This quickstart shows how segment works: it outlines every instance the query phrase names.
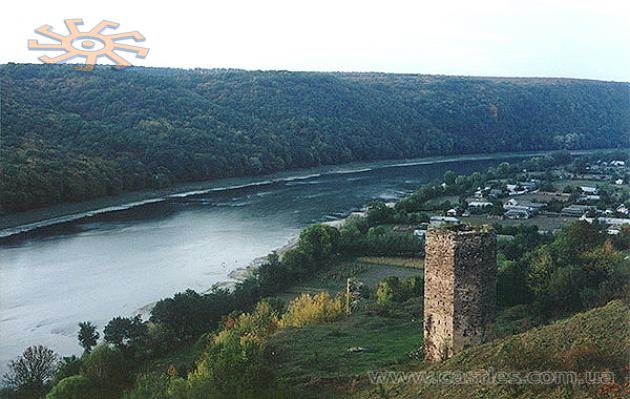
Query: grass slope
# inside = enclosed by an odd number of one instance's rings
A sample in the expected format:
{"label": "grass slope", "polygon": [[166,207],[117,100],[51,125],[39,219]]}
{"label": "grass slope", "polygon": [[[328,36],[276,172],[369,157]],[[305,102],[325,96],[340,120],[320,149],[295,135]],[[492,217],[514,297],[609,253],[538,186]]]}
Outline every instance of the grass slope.
{"label": "grass slope", "polygon": [[[393,369],[400,371],[436,371],[441,372],[486,370],[490,368],[503,371],[563,371],[568,370],[580,372],[591,370],[611,370],[617,375],[617,382],[627,376],[627,366],[630,355],[630,318],[628,305],[616,299],[603,307],[591,310],[540,328],[535,328],[521,334],[508,337],[468,349],[441,363],[429,364],[422,362],[409,363]],[[369,398],[393,397],[400,398],[584,398],[605,398],[598,391],[598,385],[528,385],[420,384],[386,385],[379,387],[369,384],[365,378],[360,388],[346,391],[354,397]]]}

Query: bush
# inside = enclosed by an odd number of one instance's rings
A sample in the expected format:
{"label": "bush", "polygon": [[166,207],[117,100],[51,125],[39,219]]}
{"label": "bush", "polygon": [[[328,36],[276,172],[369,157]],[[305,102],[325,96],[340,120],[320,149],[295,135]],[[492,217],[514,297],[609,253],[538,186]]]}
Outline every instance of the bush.
{"label": "bush", "polygon": [[86,377],[95,385],[107,386],[113,389],[120,388],[128,383],[128,367],[120,350],[116,349],[104,344],[100,344],[92,352],[84,358],[81,374]]}
{"label": "bush", "polygon": [[410,276],[402,281],[396,276],[388,276],[378,284],[376,292],[376,299],[378,304],[387,304],[393,302],[404,302],[411,298],[422,296],[424,285],[424,280],[419,276]]}
{"label": "bush", "polygon": [[56,384],[67,377],[74,376],[79,374],[82,366],[82,360],[73,355],[68,357],[63,357],[59,363],[55,372],[53,376],[53,384]]}
{"label": "bush", "polygon": [[54,387],[47,395],[45,399],[84,399],[90,397],[101,398],[100,394],[95,396],[96,390],[93,386],[93,383],[87,377],[80,375],[75,375],[63,379],[58,383]]}
{"label": "bush", "polygon": [[308,294],[302,294],[291,302],[281,321],[281,326],[303,327],[301,326],[333,321],[345,313],[345,302],[342,296],[332,297],[327,293],[323,292],[312,296]]}
{"label": "bush", "polygon": [[188,399],[188,385],[187,381],[179,377],[166,375],[155,374],[141,375],[132,389],[123,395],[123,399]]}

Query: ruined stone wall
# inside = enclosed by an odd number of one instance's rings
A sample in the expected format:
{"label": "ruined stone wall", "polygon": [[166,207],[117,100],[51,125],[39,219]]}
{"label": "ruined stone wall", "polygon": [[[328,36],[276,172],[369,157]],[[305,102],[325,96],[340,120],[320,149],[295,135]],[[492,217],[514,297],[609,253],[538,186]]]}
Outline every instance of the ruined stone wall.
{"label": "ruined stone wall", "polygon": [[496,284],[496,236],[488,226],[474,228],[465,226],[457,226],[448,228],[439,228],[428,231],[426,239],[424,305],[424,342],[426,359],[430,361],[440,360],[451,356],[469,346],[483,342],[486,333],[485,328],[495,318]]}

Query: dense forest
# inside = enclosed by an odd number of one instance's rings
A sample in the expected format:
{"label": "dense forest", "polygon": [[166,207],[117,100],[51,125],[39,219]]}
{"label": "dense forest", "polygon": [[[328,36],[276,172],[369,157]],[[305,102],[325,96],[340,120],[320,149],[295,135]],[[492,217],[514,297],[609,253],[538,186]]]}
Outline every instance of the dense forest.
{"label": "dense forest", "polygon": [[77,201],[134,190],[165,187],[178,182],[270,173],[275,171],[349,162],[451,154],[552,149],[583,149],[630,146],[630,84],[566,79],[482,78],[368,73],[315,73],[307,72],[137,68],[118,69],[102,66],[87,74],[67,65],[29,65],[9,64],[1,66],[0,213],[6,214],[68,201]]}

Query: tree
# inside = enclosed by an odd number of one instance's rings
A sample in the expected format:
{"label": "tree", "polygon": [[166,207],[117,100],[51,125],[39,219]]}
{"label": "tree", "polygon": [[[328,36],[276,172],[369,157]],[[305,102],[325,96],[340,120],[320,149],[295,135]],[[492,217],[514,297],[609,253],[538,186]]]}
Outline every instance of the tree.
{"label": "tree", "polygon": [[389,276],[380,281],[377,287],[376,296],[377,302],[381,304],[385,304],[399,300],[401,290],[400,281],[397,276]]}
{"label": "tree", "polygon": [[317,224],[308,227],[302,231],[298,245],[298,248],[306,254],[311,259],[316,263],[309,266],[314,267],[319,266],[319,263],[328,263],[336,253],[339,242],[339,231],[335,228],[327,225]]}
{"label": "tree", "polygon": [[133,318],[117,317],[111,320],[104,328],[104,337],[105,341],[114,345],[121,350],[137,350],[139,345],[145,340],[148,334],[148,329],[146,323],[142,321],[141,317],[137,315]]}
{"label": "tree", "polygon": [[499,164],[497,168],[498,173],[502,176],[506,176],[509,174],[511,166],[510,165],[508,162],[503,162]]}
{"label": "tree", "polygon": [[457,177],[457,175],[454,171],[450,170],[449,170],[445,172],[443,176],[444,183],[445,183],[450,186],[455,184],[455,181]]}
{"label": "tree", "polygon": [[[123,191],[162,187],[173,183],[249,175],[328,164],[466,153],[535,150],[578,146],[582,148],[628,147],[627,83],[536,81],[503,82],[492,80],[477,81],[466,78],[435,77],[429,82],[418,76],[364,77],[358,80],[350,75],[294,72],[159,70],[139,68],[123,76],[103,68],[89,77],[77,77],[69,66],[2,65],[2,102],[11,105],[2,108],[3,141],[0,156],[2,175],[0,182],[0,211],[9,213],[52,204],[118,194]],[[500,104],[500,118],[489,117],[470,104]],[[544,167],[544,162],[535,160],[533,167]],[[60,89],[67,101],[58,101]],[[408,202],[412,212],[419,203]],[[209,78],[213,85],[198,85]]]}
{"label": "tree", "polygon": [[370,226],[374,226],[380,224],[387,223],[391,222],[391,220],[395,212],[393,208],[387,206],[384,202],[380,201],[376,201],[370,205],[367,214],[367,221]]}
{"label": "tree", "polygon": [[8,362],[9,371],[3,376],[3,383],[21,393],[23,397],[40,397],[43,391],[44,385],[53,375],[57,362],[57,355],[50,349],[41,345],[28,347],[17,359]]}
{"label": "tree", "polygon": [[89,379],[94,385],[107,386],[112,388],[121,387],[128,382],[128,376],[126,371],[125,360],[120,350],[116,349],[104,344],[96,346],[84,359],[81,374]]}
{"label": "tree", "polygon": [[418,297],[421,295],[424,287],[424,281],[418,276],[410,276],[401,281],[397,276],[388,276],[379,282],[376,292],[376,299],[379,304],[387,304],[393,302],[403,302],[411,298]]}
{"label": "tree", "polygon": [[92,347],[96,346],[99,334],[96,330],[96,326],[89,322],[79,322],[79,328],[78,339],[85,352],[89,353]]}
{"label": "tree", "polygon": [[58,364],[52,380],[53,385],[55,385],[65,378],[77,375],[79,374],[82,366],[82,360],[76,356],[72,355],[73,356],[63,357]]}

